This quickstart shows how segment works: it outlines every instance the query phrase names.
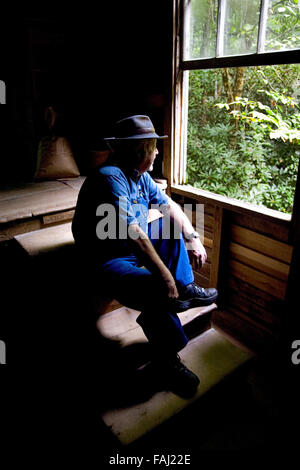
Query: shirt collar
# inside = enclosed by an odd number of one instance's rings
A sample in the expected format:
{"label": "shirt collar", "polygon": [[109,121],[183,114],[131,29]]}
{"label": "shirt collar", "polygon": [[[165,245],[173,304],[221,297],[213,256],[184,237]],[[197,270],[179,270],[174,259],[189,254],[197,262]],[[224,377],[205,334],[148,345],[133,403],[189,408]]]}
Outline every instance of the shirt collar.
{"label": "shirt collar", "polygon": [[131,179],[137,184],[142,175],[142,173],[138,172],[140,171],[136,169],[132,169],[121,167],[120,165],[120,169],[124,172],[125,175]]}
{"label": "shirt collar", "polygon": [[136,183],[138,183],[139,180],[141,176],[141,174],[138,169],[133,169],[130,175],[129,175],[132,180]]}

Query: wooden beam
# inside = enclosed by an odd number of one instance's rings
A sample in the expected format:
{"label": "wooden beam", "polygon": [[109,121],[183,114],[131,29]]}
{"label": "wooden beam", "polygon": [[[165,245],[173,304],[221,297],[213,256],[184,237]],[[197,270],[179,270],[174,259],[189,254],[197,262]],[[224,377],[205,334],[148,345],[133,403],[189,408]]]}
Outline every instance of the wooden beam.
{"label": "wooden beam", "polygon": [[258,206],[214,193],[185,185],[179,185],[173,184],[171,187],[171,192],[194,199],[205,204],[217,205],[225,209],[238,213],[256,216],[258,214],[276,222],[280,221],[287,222],[291,222],[291,215],[278,211],[267,208],[263,206]]}
{"label": "wooden beam", "polygon": [[220,68],[235,67],[258,66],[269,65],[284,64],[299,63],[300,59],[299,48],[294,50],[290,50],[277,52],[273,52],[257,54],[258,53],[232,56],[211,58],[207,59],[199,59],[184,61],[181,62],[180,66],[181,70],[190,70],[205,69]]}
{"label": "wooden beam", "polygon": [[220,255],[222,236],[223,211],[221,207],[216,206],[215,210],[214,225],[213,237],[212,256],[211,262],[210,279],[210,287],[217,287],[218,285],[219,274],[220,260]]}
{"label": "wooden beam", "polygon": [[230,223],[241,226],[248,229],[253,231],[270,237],[284,243],[290,244],[290,236],[291,222],[279,220],[275,221],[258,214],[254,217],[250,217],[245,214],[239,214],[235,212],[231,212],[230,217]]}

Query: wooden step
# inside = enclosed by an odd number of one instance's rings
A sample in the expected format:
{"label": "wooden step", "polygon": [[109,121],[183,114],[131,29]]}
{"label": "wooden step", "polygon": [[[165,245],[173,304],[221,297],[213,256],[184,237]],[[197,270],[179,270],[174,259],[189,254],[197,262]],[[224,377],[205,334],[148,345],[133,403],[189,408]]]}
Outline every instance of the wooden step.
{"label": "wooden step", "polygon": [[15,236],[14,238],[16,241],[30,257],[34,257],[48,253],[54,252],[59,249],[74,245],[74,240],[71,228],[71,223],[70,222],[38,230]]}
{"label": "wooden step", "polygon": [[[102,334],[108,338],[120,341],[122,346],[127,346],[136,342],[142,343],[147,341],[142,329],[136,321],[137,318],[140,312],[123,306],[99,318],[97,324],[98,328]],[[178,314],[181,321],[188,333],[188,337],[192,337],[194,332],[198,334],[210,327],[210,320],[212,312],[217,308],[216,304],[212,304],[208,306],[194,308]]]}
{"label": "wooden step", "polygon": [[[204,395],[213,387],[247,361],[252,357],[251,353],[234,344],[213,328],[210,329],[190,341],[180,354],[183,362],[200,377],[200,384],[196,395],[190,400],[183,399],[171,392],[156,392],[151,398],[144,402],[131,405],[127,407],[105,410],[102,414],[102,418],[107,425],[122,444],[126,445],[133,442],[168,419],[180,412]],[[120,385],[120,393],[122,393],[122,386],[126,387],[126,384]],[[133,330],[129,330],[129,336]]]}
{"label": "wooden step", "polygon": [[[30,257],[34,257],[45,254],[57,251],[67,247],[67,248],[75,244],[72,232],[72,222],[65,222],[57,225],[14,236],[15,240]],[[163,216],[157,209],[150,209],[149,211],[148,222],[151,222]]]}

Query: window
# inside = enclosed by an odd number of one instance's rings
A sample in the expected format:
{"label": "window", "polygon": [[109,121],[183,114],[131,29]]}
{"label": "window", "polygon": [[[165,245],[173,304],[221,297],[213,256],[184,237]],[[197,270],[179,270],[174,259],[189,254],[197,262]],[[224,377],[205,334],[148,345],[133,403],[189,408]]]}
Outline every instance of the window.
{"label": "window", "polygon": [[297,0],[201,0],[178,0],[177,5],[178,32],[175,50],[177,55],[176,84],[176,106],[174,112],[175,138],[173,152],[173,184],[189,184],[198,188],[289,213],[292,209],[299,160],[300,124],[299,98],[300,92],[300,67],[299,63],[300,33],[300,4]]}

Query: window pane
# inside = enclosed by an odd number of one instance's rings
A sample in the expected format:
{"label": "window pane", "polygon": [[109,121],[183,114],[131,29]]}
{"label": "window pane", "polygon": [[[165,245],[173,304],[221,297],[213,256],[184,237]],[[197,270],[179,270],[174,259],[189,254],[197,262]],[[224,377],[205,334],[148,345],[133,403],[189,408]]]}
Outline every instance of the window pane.
{"label": "window pane", "polygon": [[256,52],[257,46],[257,39],[260,8],[260,0],[227,0],[226,4],[224,42],[224,55],[231,55],[252,53]]}
{"label": "window pane", "polygon": [[300,47],[300,2],[297,0],[270,0],[270,3],[268,13],[266,38],[265,49],[267,51],[274,51],[288,49],[292,49]]}
{"label": "window pane", "polygon": [[189,21],[187,25],[187,44],[185,60],[191,59],[202,58],[215,57],[216,45],[217,18],[218,4],[218,0],[191,0],[190,2]]}
{"label": "window pane", "polygon": [[187,144],[187,183],[195,187],[273,209],[288,213],[292,212],[293,201],[300,153],[299,147],[300,139],[300,115],[299,110],[300,88],[300,64],[295,64],[258,67],[237,67],[233,68],[189,71],[188,129]]}

